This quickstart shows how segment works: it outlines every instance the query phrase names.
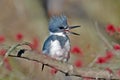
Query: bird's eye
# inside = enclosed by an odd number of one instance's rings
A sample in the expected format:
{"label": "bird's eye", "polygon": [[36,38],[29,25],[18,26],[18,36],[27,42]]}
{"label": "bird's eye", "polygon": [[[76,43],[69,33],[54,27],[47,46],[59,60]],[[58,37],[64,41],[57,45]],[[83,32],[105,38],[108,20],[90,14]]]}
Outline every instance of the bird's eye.
{"label": "bird's eye", "polygon": [[59,27],[59,29],[64,29],[64,27]]}

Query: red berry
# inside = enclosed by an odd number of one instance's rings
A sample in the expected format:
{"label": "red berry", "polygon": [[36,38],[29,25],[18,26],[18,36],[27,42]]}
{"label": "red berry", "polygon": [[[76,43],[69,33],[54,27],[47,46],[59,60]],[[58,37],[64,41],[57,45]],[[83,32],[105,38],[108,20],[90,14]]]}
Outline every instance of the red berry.
{"label": "red berry", "polygon": [[9,70],[10,72],[12,69],[12,68],[9,62],[8,58],[5,58],[4,60],[4,64],[5,68]]}
{"label": "red berry", "polygon": [[0,52],[0,56],[4,56],[6,52],[6,50],[5,49],[1,49]]}
{"label": "red berry", "polygon": [[36,50],[37,50],[39,46],[39,42],[38,38],[35,37],[35,39],[34,37],[30,45],[31,49]]}
{"label": "red berry", "polygon": [[74,63],[75,66],[80,68],[80,66],[81,68],[83,64],[81,60],[76,60]]}
{"label": "red berry", "polygon": [[5,37],[2,35],[0,35],[0,43],[1,43],[5,42]]}
{"label": "red berry", "polygon": [[107,60],[106,57],[98,57],[96,63],[101,64],[106,63]]}
{"label": "red berry", "polygon": [[116,44],[112,47],[116,50],[120,50],[120,44]]}
{"label": "red berry", "polygon": [[21,33],[17,33],[16,36],[15,36],[17,41],[21,41],[23,38],[23,34]]}
{"label": "red berry", "polygon": [[106,51],[106,56],[104,57],[108,60],[111,60],[109,59],[113,58],[114,54],[110,51]]}
{"label": "red berry", "polygon": [[73,48],[72,46],[71,53],[77,54],[81,54],[82,55],[83,54],[82,49],[77,46],[74,46]]}
{"label": "red berry", "polygon": [[112,24],[108,24],[106,28],[106,32],[111,35],[113,35],[116,30],[115,28]]}
{"label": "red berry", "polygon": [[50,72],[52,75],[56,74],[58,70],[54,68],[53,67],[50,71]]}

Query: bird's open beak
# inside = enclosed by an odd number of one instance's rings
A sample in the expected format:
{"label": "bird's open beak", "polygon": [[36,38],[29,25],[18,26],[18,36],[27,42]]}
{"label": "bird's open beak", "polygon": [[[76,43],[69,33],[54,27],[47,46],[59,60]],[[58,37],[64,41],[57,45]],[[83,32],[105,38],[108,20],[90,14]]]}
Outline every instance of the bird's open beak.
{"label": "bird's open beak", "polygon": [[73,32],[69,31],[72,29],[74,29],[79,27],[81,26],[70,26],[65,30],[71,34],[77,35],[81,35],[80,34]]}

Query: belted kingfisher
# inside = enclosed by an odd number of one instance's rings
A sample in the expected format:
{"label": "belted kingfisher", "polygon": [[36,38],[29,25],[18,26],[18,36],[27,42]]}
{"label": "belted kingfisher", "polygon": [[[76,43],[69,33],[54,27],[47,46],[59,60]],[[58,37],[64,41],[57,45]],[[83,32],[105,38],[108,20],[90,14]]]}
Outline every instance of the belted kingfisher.
{"label": "belted kingfisher", "polygon": [[81,27],[79,26],[68,26],[67,21],[67,17],[65,15],[61,15],[59,16],[55,16],[51,17],[49,24],[49,28],[50,34],[49,36],[45,41],[42,49],[43,53],[44,54],[51,57],[52,58],[56,59],[57,60],[64,61],[62,62],[67,62],[70,57],[70,41],[68,36],[66,35],[69,33],[77,35],[79,35],[79,34],[69,31],[74,28]]}

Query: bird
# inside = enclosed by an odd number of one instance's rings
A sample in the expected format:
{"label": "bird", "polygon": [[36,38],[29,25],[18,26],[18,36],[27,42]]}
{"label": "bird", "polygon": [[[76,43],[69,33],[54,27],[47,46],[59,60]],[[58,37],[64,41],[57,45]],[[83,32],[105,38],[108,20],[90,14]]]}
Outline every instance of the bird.
{"label": "bird", "polygon": [[[64,15],[60,15],[56,16],[52,16],[50,19],[49,24],[49,33],[50,33],[48,37],[45,41],[43,45],[42,52],[44,54],[51,57],[51,58],[64,62],[68,62],[68,61],[70,57],[70,50],[71,46],[70,44],[70,40],[68,36],[68,34],[81,35],[79,34],[71,31],[71,29],[72,29],[80,27],[81,26],[69,26],[67,22],[67,17]],[[43,66],[42,69],[44,66],[43,64]]]}

